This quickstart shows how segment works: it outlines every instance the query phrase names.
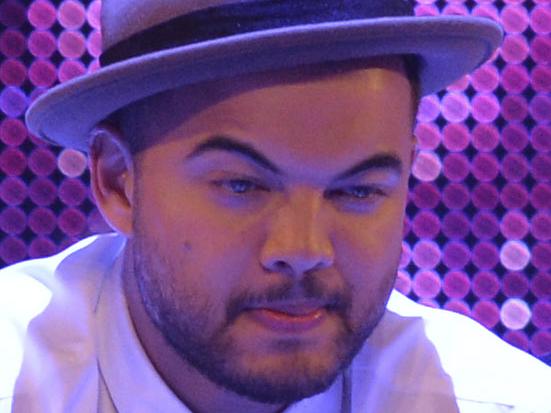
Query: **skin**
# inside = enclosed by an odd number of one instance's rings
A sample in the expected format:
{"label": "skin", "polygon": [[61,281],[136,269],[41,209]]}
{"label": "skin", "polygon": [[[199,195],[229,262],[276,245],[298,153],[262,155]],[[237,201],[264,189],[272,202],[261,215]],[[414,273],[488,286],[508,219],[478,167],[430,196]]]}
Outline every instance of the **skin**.
{"label": "skin", "polygon": [[[181,400],[195,412],[280,412],[287,404],[323,391],[340,375],[380,320],[393,285],[401,249],[402,227],[413,148],[410,86],[398,58],[376,58],[338,73],[278,72],[176,90],[137,104],[127,113],[122,130],[103,124],[95,131],[91,151],[92,184],[98,206],[111,226],[128,238],[122,275],[130,314],[141,343],[158,372]],[[124,142],[127,134],[136,134],[149,143],[132,155]],[[352,168],[370,158],[372,167],[359,171]],[[236,143],[260,154],[255,159],[245,150],[236,149]],[[304,328],[304,319],[314,319],[313,327]]]}

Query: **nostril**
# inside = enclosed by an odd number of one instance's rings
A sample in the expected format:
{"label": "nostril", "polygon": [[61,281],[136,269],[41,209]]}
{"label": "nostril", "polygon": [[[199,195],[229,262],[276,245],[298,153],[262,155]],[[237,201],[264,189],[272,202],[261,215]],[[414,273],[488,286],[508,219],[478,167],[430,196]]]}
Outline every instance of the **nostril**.
{"label": "nostril", "polygon": [[294,260],[279,259],[275,259],[268,262],[263,266],[267,271],[290,275],[291,276],[296,276],[307,273],[307,272],[319,270],[327,267],[331,265],[331,263],[323,259],[315,260],[308,260],[306,259],[302,260],[298,259]]}
{"label": "nostril", "polygon": [[279,261],[275,261],[273,267],[277,270],[284,270],[289,268],[290,266],[286,262],[282,260],[277,260]]}
{"label": "nostril", "polygon": [[269,262],[262,266],[269,272],[282,273],[286,274],[290,274],[294,271],[292,267],[289,263],[282,259],[278,260],[274,260]]}

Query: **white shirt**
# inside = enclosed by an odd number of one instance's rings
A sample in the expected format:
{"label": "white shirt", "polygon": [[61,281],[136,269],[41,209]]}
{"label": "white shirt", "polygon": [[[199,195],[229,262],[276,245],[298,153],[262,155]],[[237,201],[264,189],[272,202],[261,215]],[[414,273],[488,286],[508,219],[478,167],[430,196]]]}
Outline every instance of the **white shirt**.
{"label": "white shirt", "polygon": [[[139,413],[166,412],[185,413],[190,412],[162,380],[145,354],[133,329],[122,290],[120,275],[121,258],[125,240],[120,235],[110,234],[88,238],[53,257],[23,262],[0,271],[0,413],[120,412]],[[460,315],[418,305],[396,291],[391,296],[384,317],[353,362],[350,369],[352,412],[373,413],[499,413],[551,413],[551,368],[525,353],[505,343],[474,321]],[[342,380],[340,376],[327,391],[290,406],[285,413],[337,413],[341,411]]]}

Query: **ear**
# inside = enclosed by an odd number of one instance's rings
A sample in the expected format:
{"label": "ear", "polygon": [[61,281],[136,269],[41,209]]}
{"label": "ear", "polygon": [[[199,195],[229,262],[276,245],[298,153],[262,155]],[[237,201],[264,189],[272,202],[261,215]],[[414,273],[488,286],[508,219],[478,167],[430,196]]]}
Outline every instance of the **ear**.
{"label": "ear", "polygon": [[98,208],[109,225],[116,231],[128,237],[132,236],[132,219],[134,170],[132,157],[128,148],[124,142],[122,132],[116,127],[105,124],[100,124],[92,132],[89,154],[92,190]]}

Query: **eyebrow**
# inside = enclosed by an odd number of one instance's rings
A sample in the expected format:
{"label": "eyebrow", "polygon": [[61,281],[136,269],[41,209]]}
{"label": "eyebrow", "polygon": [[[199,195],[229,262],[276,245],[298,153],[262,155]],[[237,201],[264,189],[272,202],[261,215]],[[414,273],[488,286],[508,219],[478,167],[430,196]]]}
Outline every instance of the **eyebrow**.
{"label": "eyebrow", "polygon": [[[191,159],[210,151],[222,151],[236,153],[248,159],[259,166],[281,176],[283,172],[270,160],[252,146],[248,144],[226,136],[213,136],[195,147],[193,151],[185,159]],[[343,180],[368,171],[376,169],[391,169],[398,174],[402,173],[403,166],[402,162],[398,156],[392,153],[383,152],[372,156],[359,162],[337,175],[335,180]]]}
{"label": "eyebrow", "polygon": [[192,159],[208,151],[219,150],[239,154],[247,158],[263,168],[269,170],[274,173],[281,175],[282,173],[280,169],[266,157],[249,144],[243,143],[231,138],[223,136],[214,136],[201,143],[188,155],[186,159]]}
{"label": "eyebrow", "polygon": [[374,169],[388,169],[393,170],[396,174],[401,175],[403,168],[402,162],[398,156],[392,153],[379,153],[360,162],[352,166],[352,167],[337,175],[336,180],[343,180]]}

